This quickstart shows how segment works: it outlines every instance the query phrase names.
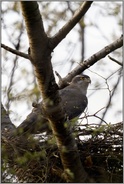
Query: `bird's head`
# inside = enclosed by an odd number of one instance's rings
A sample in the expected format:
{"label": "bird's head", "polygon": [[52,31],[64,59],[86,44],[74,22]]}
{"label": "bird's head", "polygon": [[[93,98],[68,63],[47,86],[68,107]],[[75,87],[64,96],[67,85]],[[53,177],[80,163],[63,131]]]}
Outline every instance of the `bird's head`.
{"label": "bird's head", "polygon": [[91,80],[89,76],[82,74],[83,75],[79,75],[75,76],[72,80],[72,83],[83,83],[81,82],[85,83],[89,83],[87,84],[91,83]]}
{"label": "bird's head", "polygon": [[85,94],[86,94],[87,90],[88,87],[91,82],[91,80],[89,76],[82,74],[80,75],[75,76],[73,79],[72,78],[71,84],[76,86],[77,87]]}

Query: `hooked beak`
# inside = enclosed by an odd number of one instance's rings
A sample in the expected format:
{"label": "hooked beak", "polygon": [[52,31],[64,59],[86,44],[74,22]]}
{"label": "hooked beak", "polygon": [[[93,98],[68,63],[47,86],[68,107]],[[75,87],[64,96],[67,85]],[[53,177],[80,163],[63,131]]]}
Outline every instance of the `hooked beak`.
{"label": "hooked beak", "polygon": [[91,84],[91,79],[90,78],[86,78],[87,82]]}

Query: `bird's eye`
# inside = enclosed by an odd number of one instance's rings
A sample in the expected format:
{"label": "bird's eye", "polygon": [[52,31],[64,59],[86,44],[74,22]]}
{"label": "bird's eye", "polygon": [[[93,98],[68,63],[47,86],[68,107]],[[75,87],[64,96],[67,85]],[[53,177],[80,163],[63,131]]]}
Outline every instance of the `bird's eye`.
{"label": "bird's eye", "polygon": [[80,77],[80,80],[83,80],[84,78],[85,77]]}

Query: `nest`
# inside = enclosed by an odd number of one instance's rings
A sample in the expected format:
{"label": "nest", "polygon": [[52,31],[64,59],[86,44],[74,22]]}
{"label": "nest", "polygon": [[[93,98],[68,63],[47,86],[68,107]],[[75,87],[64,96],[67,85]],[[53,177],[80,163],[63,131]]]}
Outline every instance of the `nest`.
{"label": "nest", "polygon": [[[53,136],[49,134],[46,138],[42,135],[37,137],[31,136],[26,140],[24,135],[19,137],[15,136],[10,137],[8,133],[8,136],[2,136],[2,176],[3,182],[15,182],[38,183],[61,183],[66,182],[62,176],[63,172],[63,168],[59,152]],[[89,125],[82,129],[75,130],[75,137],[80,155],[81,161],[87,173],[98,183],[123,183],[123,127],[122,122],[114,125],[106,125],[98,127]]]}

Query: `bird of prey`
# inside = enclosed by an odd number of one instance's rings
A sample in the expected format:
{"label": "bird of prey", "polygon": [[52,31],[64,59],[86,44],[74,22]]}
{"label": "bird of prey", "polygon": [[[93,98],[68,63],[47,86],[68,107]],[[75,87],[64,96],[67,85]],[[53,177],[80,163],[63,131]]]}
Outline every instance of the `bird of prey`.
{"label": "bird of prey", "polygon": [[[68,86],[63,89],[59,90],[59,94],[61,98],[62,107],[63,107],[66,114],[69,120],[71,120],[81,115],[84,111],[87,106],[88,102],[86,95],[87,93],[87,89],[89,85],[89,83],[91,83],[90,77],[86,75],[82,74],[74,77]],[[39,106],[39,108],[33,108],[32,112],[27,116],[26,120],[23,121],[21,125],[19,125],[18,129],[21,128],[22,128],[25,133],[27,131],[31,133],[36,133],[37,131],[40,133],[44,132],[48,130],[49,124],[47,119],[42,113],[42,109],[40,108],[42,105],[42,101]]]}

